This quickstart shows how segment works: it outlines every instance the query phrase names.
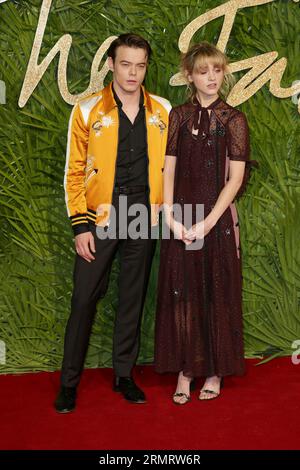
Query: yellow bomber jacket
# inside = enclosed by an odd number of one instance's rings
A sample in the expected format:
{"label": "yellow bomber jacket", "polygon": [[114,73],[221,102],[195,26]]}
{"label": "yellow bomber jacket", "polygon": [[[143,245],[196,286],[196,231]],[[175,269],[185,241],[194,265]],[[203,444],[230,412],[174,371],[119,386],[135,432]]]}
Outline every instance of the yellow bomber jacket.
{"label": "yellow bomber jacket", "polygon": [[[106,88],[78,102],[74,107],[71,114],[69,125],[64,184],[67,210],[75,235],[89,230],[88,222],[103,226],[109,225],[110,212],[115,176],[118,142],[118,132],[119,124],[118,109],[112,91],[112,82]],[[151,225],[158,224],[160,206],[163,202],[163,171],[168,129],[168,116],[172,106],[166,99],[150,94],[143,88],[148,149],[148,179],[150,191],[149,195],[151,207]]]}

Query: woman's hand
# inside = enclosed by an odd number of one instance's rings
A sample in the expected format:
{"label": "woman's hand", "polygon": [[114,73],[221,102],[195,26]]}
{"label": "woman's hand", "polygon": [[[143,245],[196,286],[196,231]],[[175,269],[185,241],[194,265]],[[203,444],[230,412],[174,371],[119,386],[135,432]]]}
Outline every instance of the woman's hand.
{"label": "woman's hand", "polygon": [[212,226],[204,220],[193,225],[185,234],[185,238],[186,240],[191,242],[196,239],[202,239],[209,233],[212,228]]}
{"label": "woman's hand", "polygon": [[176,239],[183,240],[185,232],[185,227],[179,222],[175,220],[171,217],[168,225],[174,234],[174,236]]}
{"label": "woman's hand", "polygon": [[168,225],[174,234],[175,239],[177,239],[183,241],[186,245],[190,245],[192,242],[186,238],[186,235],[187,231],[185,227],[182,223],[177,221],[172,218],[174,217],[170,217],[168,224]]}

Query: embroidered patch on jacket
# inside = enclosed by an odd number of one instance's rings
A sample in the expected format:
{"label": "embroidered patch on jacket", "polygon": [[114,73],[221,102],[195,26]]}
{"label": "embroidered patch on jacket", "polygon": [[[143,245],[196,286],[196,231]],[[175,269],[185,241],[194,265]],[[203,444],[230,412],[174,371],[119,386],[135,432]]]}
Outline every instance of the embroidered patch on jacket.
{"label": "embroidered patch on jacket", "polygon": [[101,133],[102,125],[100,120],[98,120],[93,123],[92,128],[95,132],[95,134],[97,137],[101,135],[102,131]]}
{"label": "embroidered patch on jacket", "polygon": [[160,112],[158,109],[155,114],[151,115],[149,119],[149,123],[150,125],[154,125],[159,128],[161,133],[165,130],[167,126],[166,126],[165,122],[161,119]]}
{"label": "embroidered patch on jacket", "polygon": [[93,130],[94,130],[97,137],[101,135],[103,130],[103,128],[108,128],[115,124],[115,120],[110,116],[102,116],[102,118],[94,122],[92,126]]}
{"label": "embroidered patch on jacket", "polygon": [[91,155],[88,155],[85,169],[85,186],[86,186],[88,182],[92,177],[96,175],[98,170],[94,168],[94,165],[95,157]]}

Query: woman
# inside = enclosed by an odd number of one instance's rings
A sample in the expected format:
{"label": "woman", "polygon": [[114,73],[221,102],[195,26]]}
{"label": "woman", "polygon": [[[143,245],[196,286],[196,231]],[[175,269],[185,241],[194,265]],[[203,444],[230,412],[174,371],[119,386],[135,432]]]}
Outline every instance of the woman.
{"label": "woman", "polygon": [[[243,192],[252,162],[249,158],[249,133],[245,115],[224,102],[219,95],[228,93],[233,80],[228,71],[228,58],[214,46],[205,41],[190,48],[182,59],[182,69],[189,83],[191,94],[191,101],[171,110],[164,173],[164,206],[165,220],[171,231],[171,239],[162,239],[158,291],[155,355],[155,365],[157,372],[179,372],[178,381],[173,402],[180,405],[190,402],[190,384],[193,378],[201,376],[207,377],[198,399],[207,400],[219,397],[222,377],[230,375],[243,375],[244,369],[242,326],[242,301],[241,297],[242,281],[238,226],[237,216],[233,200]],[[187,226],[184,219],[178,220],[171,208],[173,204],[183,209],[192,204],[192,225]],[[203,218],[196,218],[196,208],[199,203],[203,205]],[[203,246],[198,248],[202,238]]]}

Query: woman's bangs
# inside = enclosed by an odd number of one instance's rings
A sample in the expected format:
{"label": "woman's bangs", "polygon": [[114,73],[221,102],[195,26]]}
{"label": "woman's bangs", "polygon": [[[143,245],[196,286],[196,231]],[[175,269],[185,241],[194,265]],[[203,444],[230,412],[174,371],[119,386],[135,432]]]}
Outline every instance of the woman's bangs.
{"label": "woman's bangs", "polygon": [[196,59],[194,67],[194,70],[196,73],[202,71],[207,68],[209,64],[213,65],[213,67],[218,68],[220,68],[224,70],[226,65],[225,60],[223,56],[216,55],[212,56],[204,56],[202,55]]}

